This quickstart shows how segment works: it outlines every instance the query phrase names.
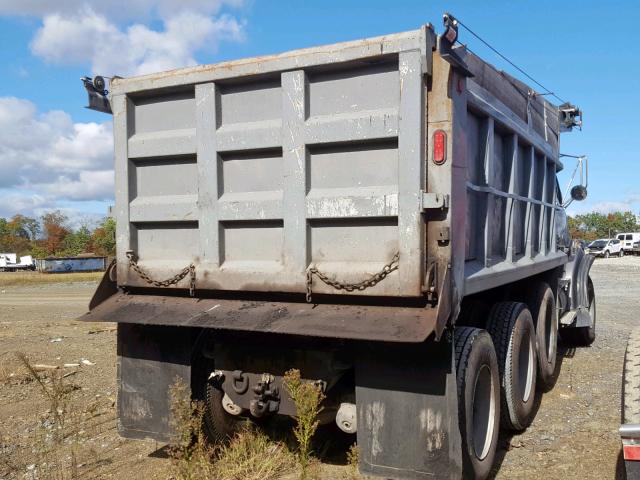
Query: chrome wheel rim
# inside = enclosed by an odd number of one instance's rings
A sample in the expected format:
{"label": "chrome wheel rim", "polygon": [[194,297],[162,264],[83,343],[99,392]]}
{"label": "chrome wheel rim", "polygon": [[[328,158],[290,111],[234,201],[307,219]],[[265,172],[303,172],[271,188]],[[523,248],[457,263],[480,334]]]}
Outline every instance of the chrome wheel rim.
{"label": "chrome wheel rim", "polygon": [[495,427],[495,407],[496,403],[495,392],[490,367],[484,364],[478,371],[475,379],[474,386],[472,410],[472,426],[473,430],[472,435],[473,447],[475,455],[479,460],[483,460],[489,453],[493,438]]}
{"label": "chrome wheel rim", "polygon": [[547,363],[552,363],[552,360],[555,353],[556,341],[555,317],[555,315],[550,303],[548,303],[545,314],[545,325],[546,331],[545,339],[547,343],[546,348]]}
{"label": "chrome wheel rim", "polygon": [[531,397],[534,371],[533,358],[534,360],[533,351],[532,339],[530,335],[523,336],[519,351],[518,366],[518,381],[521,392],[522,402],[527,403]]}

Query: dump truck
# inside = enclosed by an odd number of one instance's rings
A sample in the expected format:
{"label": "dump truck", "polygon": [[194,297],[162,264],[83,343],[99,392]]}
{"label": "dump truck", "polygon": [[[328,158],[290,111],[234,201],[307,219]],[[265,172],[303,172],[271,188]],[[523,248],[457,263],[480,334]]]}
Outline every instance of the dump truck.
{"label": "dump truck", "polygon": [[[563,167],[559,153],[559,133],[579,127],[582,113],[572,104],[555,105],[520,80],[491,66],[457,42],[456,19],[445,15],[445,32],[438,36],[430,23],[412,31],[261,57],[112,80],[84,78],[93,108],[113,113],[115,148],[115,205],[117,256],[92,298],[86,321],[117,322],[118,424],[122,437],[171,439],[169,390],[178,378],[191,387],[192,397],[205,403],[204,431],[213,442],[227,439],[241,421],[296,415],[296,409],[282,381],[286,371],[299,369],[303,381],[316,383],[324,395],[321,423],[333,423],[357,441],[361,472],[392,479],[485,478],[492,468],[500,428],[521,431],[532,422],[536,392],[552,387],[557,373],[557,338],[589,345],[595,338],[595,294],[589,272],[593,259],[571,241],[556,175]],[[572,199],[584,199],[587,188],[577,184],[571,191]]]}

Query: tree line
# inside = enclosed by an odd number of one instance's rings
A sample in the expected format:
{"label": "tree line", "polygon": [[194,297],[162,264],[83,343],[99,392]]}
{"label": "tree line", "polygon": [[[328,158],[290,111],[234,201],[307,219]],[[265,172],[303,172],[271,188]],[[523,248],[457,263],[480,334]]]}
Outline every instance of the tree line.
{"label": "tree line", "polygon": [[625,212],[617,212],[605,214],[596,212],[587,213],[568,218],[568,225],[572,238],[581,239],[586,241],[590,241],[601,238],[610,238],[619,233],[634,232],[640,232],[640,225],[638,222],[638,217],[633,213],[629,211]]}
{"label": "tree line", "polygon": [[[22,255],[31,255],[36,258],[43,258],[51,256],[74,256],[84,253],[93,253],[100,256],[108,256],[115,255],[115,219],[107,217],[95,227],[84,224],[75,229],[70,227],[68,217],[58,210],[46,213],[37,219],[18,214],[9,219],[0,217],[0,252]],[[590,241],[599,238],[608,238],[622,232],[633,232],[640,231],[639,219],[631,212],[617,212],[606,214],[593,212],[567,218],[571,237]]]}
{"label": "tree line", "polygon": [[87,222],[74,229],[70,226],[68,217],[58,210],[46,213],[38,219],[18,214],[9,219],[0,217],[0,253],[16,253],[20,256],[25,255],[31,255],[36,258],[75,256],[86,253],[93,253],[100,256],[108,256],[115,255],[115,220],[107,217],[96,226],[90,226]]}

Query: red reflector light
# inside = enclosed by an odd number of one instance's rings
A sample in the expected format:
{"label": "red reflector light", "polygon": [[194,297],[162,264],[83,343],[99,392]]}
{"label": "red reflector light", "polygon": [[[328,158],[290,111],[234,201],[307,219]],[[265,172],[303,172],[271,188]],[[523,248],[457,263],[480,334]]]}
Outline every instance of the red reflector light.
{"label": "red reflector light", "polygon": [[637,461],[640,460],[640,444],[634,444],[632,445],[623,445],[623,455],[625,460]]}
{"label": "red reflector light", "polygon": [[437,165],[442,165],[446,160],[446,133],[442,130],[436,130],[433,135],[433,162]]}

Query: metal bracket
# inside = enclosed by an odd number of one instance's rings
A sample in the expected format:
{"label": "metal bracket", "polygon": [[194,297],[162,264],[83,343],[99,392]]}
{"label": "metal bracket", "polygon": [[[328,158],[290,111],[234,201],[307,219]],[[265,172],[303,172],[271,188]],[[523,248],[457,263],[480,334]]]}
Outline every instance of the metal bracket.
{"label": "metal bracket", "polygon": [[423,191],[422,194],[421,206],[422,210],[438,209],[442,210],[449,207],[449,195],[445,194],[426,192]]}

